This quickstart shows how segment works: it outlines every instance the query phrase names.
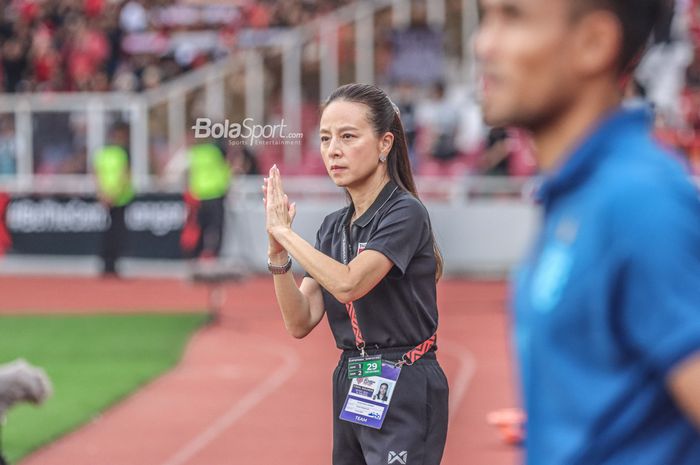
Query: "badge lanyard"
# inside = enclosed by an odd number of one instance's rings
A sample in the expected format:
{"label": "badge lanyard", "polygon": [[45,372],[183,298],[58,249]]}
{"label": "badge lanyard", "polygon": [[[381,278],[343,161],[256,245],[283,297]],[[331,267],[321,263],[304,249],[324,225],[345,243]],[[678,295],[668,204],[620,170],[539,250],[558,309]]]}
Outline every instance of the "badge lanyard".
{"label": "badge lanyard", "polygon": [[[401,356],[400,360],[396,362],[382,361],[382,355],[367,356],[365,350],[366,344],[360,328],[353,302],[348,302],[346,308],[351,324],[355,339],[355,344],[360,353],[360,357],[350,358],[348,362],[348,376],[350,384],[347,396],[339,417],[342,420],[380,430],[385,420],[403,365],[412,365],[434,346],[436,339],[435,333],[427,340]],[[349,225],[344,225],[342,231],[342,260],[344,264],[348,264],[351,251],[349,247],[348,233]]]}
{"label": "badge lanyard", "polygon": [[[397,367],[405,365],[412,365],[425,354],[430,351],[435,344],[436,340],[436,334],[433,334],[430,338],[402,355],[401,359],[396,364]],[[360,351],[362,357],[366,356],[365,348],[366,344],[360,328],[353,302],[346,303],[346,308],[351,324],[355,339],[356,348]],[[348,241],[347,232],[348,226],[344,226],[342,233],[342,261],[346,266],[348,263]]]}

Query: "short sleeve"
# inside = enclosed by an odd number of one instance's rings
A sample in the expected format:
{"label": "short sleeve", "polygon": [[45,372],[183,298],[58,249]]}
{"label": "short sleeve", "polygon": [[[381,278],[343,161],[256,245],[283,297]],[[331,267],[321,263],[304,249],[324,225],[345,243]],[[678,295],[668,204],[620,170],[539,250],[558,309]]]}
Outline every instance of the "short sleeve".
{"label": "short sleeve", "polygon": [[[325,221],[324,221],[317,231],[316,236],[315,244],[314,247],[316,250],[321,250],[321,234],[324,227]],[[304,277],[312,278],[312,276],[307,272],[305,272]]]}
{"label": "short sleeve", "polygon": [[[700,201],[695,191],[690,187],[683,195],[676,195],[671,202],[668,196],[656,194],[642,206],[638,205],[629,208],[633,213],[622,213],[618,223],[626,232],[620,236],[625,239],[625,251],[620,274],[620,327],[626,340],[655,370],[664,376],[676,365],[686,357],[700,350]],[[648,195],[636,201],[643,201],[653,196]]]}
{"label": "short sleeve", "polygon": [[424,243],[430,232],[430,226],[427,212],[425,208],[418,200],[411,198],[405,198],[391,206],[379,221],[376,229],[372,234],[366,245],[364,250],[374,250],[380,252],[393,262],[403,276],[409,264]]}

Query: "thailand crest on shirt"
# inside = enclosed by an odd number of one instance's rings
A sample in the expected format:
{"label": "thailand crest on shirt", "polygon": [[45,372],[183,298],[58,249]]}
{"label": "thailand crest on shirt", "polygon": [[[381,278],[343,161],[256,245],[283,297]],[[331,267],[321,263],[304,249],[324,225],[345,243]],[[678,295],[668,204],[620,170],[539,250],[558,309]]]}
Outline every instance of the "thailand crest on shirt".
{"label": "thailand crest on shirt", "polygon": [[558,304],[562,297],[563,290],[569,279],[573,263],[573,244],[576,238],[578,230],[578,223],[569,219],[561,222],[556,229],[555,238],[542,252],[534,275],[531,301],[534,308],[543,313],[548,313]]}

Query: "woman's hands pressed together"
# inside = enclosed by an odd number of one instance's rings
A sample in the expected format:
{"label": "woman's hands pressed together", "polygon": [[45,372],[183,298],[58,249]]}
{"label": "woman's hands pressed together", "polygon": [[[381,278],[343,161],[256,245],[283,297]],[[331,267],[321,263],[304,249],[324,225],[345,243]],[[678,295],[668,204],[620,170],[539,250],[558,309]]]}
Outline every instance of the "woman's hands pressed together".
{"label": "woman's hands pressed together", "polygon": [[[296,213],[296,205],[290,202],[283,189],[279,168],[273,166],[264,182],[263,189],[266,214],[266,228],[269,239],[268,255],[270,264],[277,266],[283,266],[289,261],[289,256],[293,255],[298,264],[313,278],[314,285],[306,284],[313,287],[315,298],[318,302],[319,290],[318,285],[324,288],[340,302],[346,303],[364,296],[391,270],[393,263],[383,253],[373,250],[366,250],[353,259],[346,265],[316,249],[292,230],[291,226]],[[310,325],[305,315],[301,323],[291,320],[290,326],[300,330],[296,334],[308,334],[308,330],[317,324],[315,318]],[[289,275],[276,275],[275,282],[289,281],[287,285],[296,287]],[[307,298],[313,293],[308,288],[301,291]],[[313,313],[317,316],[324,314],[320,303],[321,310]]]}
{"label": "woman's hands pressed together", "polygon": [[266,228],[269,238],[269,243],[268,254],[272,260],[286,252],[285,248],[279,243],[278,238],[287,231],[291,230],[291,226],[296,213],[296,203],[290,204],[288,198],[283,189],[280,172],[275,164],[269,171],[269,177],[264,179],[263,189],[264,201],[266,212]]}

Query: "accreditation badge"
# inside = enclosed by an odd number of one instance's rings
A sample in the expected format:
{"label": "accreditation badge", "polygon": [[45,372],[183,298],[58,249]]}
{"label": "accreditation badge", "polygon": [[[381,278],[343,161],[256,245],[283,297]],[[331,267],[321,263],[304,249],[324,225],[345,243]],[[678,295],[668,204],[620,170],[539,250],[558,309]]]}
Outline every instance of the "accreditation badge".
{"label": "accreditation badge", "polygon": [[351,383],[346,399],[339,418],[346,421],[377,429],[381,429],[388,412],[393,393],[401,371],[401,366],[397,367],[394,363],[382,361],[380,356],[372,357],[359,357],[348,359],[348,372]]}

